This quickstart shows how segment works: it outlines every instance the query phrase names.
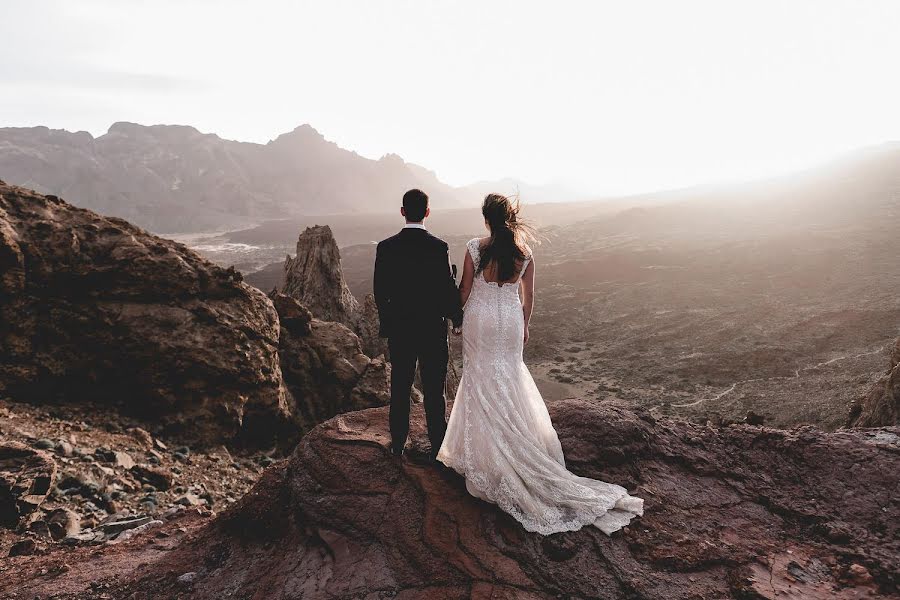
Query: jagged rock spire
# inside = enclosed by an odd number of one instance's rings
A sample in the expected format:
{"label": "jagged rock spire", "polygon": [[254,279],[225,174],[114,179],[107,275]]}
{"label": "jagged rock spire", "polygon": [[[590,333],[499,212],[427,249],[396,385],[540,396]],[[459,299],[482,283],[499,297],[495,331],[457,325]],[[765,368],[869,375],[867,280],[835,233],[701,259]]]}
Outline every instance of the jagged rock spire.
{"label": "jagged rock spire", "polygon": [[378,316],[373,297],[370,293],[361,305],[352,294],[343,277],[339,249],[330,227],[317,225],[305,229],[298,238],[295,258],[286,257],[282,293],[295,299],[308,308],[315,318],[327,321],[335,321],[345,325],[360,337],[363,350],[367,356],[376,357],[387,352],[385,341],[378,336]]}
{"label": "jagged rock spire", "polygon": [[354,329],[354,319],[360,307],[343,278],[341,264],[340,251],[329,226],[315,225],[304,230],[298,238],[295,258],[287,257],[285,263],[285,272],[283,293],[294,298],[309,309],[317,319],[340,322]]}

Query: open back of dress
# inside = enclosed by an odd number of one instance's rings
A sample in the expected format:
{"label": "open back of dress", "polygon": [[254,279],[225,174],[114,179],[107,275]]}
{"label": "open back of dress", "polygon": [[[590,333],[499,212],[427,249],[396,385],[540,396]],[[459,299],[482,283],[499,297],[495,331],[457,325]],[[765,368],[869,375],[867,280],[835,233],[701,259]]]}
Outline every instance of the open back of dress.
{"label": "open back of dress", "polygon": [[[438,460],[465,476],[468,491],[475,496],[494,503],[518,520],[529,531],[547,534],[578,529],[592,523],[608,534],[625,526],[633,517],[642,514],[643,500],[630,496],[622,486],[577,476],[566,469],[562,449],[545,404],[523,360],[524,319],[517,281],[501,284],[485,280],[477,271],[463,319],[463,373]],[[476,237],[466,245],[475,266],[479,264],[479,241]],[[519,278],[528,266],[530,256],[521,267]]]}

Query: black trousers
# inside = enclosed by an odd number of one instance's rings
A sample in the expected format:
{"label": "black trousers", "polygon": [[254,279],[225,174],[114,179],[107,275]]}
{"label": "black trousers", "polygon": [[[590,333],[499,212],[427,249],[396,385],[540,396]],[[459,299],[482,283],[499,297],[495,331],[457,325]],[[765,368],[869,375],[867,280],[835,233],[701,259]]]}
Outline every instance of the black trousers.
{"label": "black trousers", "polygon": [[407,439],[409,430],[410,394],[415,375],[417,362],[420,367],[427,427],[433,455],[437,453],[443,441],[446,430],[445,403],[444,393],[449,354],[446,322],[442,319],[440,324],[431,322],[425,326],[408,328],[392,334],[388,340],[392,368],[391,376],[390,430],[394,449],[403,448]]}

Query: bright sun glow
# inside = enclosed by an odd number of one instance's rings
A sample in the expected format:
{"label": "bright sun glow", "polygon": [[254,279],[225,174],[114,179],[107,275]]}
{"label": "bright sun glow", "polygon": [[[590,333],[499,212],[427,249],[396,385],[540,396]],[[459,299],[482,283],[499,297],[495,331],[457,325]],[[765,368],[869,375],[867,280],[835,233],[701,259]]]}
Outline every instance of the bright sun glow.
{"label": "bright sun glow", "polygon": [[850,148],[900,138],[900,34],[900,2],[804,0],[575,2],[411,1],[227,2],[223,1],[17,0],[4,2],[4,51],[0,56],[0,126],[43,125],[102,134],[114,120],[186,124],[233,139],[264,142],[307,121],[338,144],[374,158],[390,151],[430,168],[452,185],[510,176],[534,183],[563,183],[594,194],[618,194],[763,175],[802,167]]}

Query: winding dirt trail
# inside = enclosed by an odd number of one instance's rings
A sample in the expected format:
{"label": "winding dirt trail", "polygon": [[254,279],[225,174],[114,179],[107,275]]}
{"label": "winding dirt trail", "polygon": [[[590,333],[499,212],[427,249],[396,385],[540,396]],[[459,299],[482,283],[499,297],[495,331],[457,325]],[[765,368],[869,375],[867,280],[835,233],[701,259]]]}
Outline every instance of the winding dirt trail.
{"label": "winding dirt trail", "polygon": [[674,408],[687,408],[697,406],[705,402],[719,400],[737,389],[737,387],[752,383],[764,381],[789,380],[800,378],[802,373],[810,371],[814,371],[826,366],[842,361],[855,359],[880,353],[884,351],[889,345],[885,344],[874,350],[852,355],[845,355],[821,362],[809,367],[797,369],[793,376],[780,376],[748,379],[739,381],[732,384],[729,388],[717,395],[711,398],[701,398],[690,403],[676,404],[670,405]]}

